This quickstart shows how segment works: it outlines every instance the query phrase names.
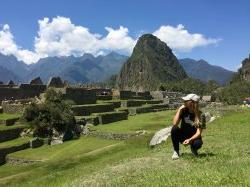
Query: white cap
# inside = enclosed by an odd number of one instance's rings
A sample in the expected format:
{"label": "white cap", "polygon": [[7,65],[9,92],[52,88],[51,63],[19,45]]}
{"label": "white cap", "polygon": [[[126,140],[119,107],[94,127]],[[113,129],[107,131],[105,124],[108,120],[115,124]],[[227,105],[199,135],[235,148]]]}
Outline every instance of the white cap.
{"label": "white cap", "polygon": [[194,94],[189,94],[184,97],[181,98],[185,101],[187,101],[191,100],[197,102],[201,99],[200,98],[198,95]]}

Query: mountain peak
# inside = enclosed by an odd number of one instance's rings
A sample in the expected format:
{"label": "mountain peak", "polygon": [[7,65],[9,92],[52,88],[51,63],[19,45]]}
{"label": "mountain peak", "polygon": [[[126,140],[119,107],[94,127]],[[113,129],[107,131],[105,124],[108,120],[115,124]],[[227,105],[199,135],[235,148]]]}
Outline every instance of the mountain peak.
{"label": "mountain peak", "polygon": [[142,91],[149,90],[156,90],[161,83],[170,81],[181,80],[187,77],[185,72],[172,52],[172,50],[163,42],[155,36],[151,34],[145,34],[139,38],[131,56],[123,66],[117,80],[117,87],[122,90]]}
{"label": "mountain peak", "polygon": [[116,53],[118,52],[112,51],[108,54],[106,55],[109,56],[116,56],[121,54]]}

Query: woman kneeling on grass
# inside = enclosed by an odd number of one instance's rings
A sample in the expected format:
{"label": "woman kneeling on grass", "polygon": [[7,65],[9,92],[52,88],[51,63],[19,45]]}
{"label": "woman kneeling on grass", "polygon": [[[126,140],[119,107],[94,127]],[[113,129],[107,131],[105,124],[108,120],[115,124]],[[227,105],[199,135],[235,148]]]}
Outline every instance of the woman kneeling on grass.
{"label": "woman kneeling on grass", "polygon": [[[181,143],[186,146],[190,145],[192,153],[196,156],[198,156],[198,154],[197,150],[201,148],[202,144],[203,144],[201,136],[202,131],[201,124],[201,112],[199,109],[198,105],[199,99],[200,97],[195,94],[189,94],[181,99],[185,100],[184,101],[184,105],[183,105],[179,108],[178,109],[173,119],[173,126],[171,131],[171,135],[174,151],[172,158],[173,159],[178,159],[180,155],[179,148],[179,143]],[[179,129],[178,125],[181,120],[181,126]]]}

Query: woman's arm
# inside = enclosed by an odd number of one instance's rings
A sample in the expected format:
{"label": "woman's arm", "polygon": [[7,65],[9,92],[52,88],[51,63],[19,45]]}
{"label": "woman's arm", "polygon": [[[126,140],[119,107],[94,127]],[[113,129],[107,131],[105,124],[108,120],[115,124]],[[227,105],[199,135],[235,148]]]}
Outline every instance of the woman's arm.
{"label": "woman's arm", "polygon": [[178,125],[180,121],[180,117],[182,109],[186,107],[183,105],[182,106],[178,108],[176,113],[173,119],[173,125]]}
{"label": "woman's arm", "polygon": [[196,132],[191,138],[187,139],[182,143],[185,145],[187,145],[192,141],[200,137],[202,132],[202,129],[201,128],[197,128]]}

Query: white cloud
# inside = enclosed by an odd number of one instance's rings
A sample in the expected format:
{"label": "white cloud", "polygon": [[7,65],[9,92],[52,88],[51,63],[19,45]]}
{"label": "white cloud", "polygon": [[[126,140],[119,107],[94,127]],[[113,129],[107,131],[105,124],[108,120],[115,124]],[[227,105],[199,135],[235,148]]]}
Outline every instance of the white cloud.
{"label": "white cloud", "polygon": [[99,34],[94,34],[89,32],[88,28],[80,26],[76,26],[72,24],[69,18],[59,17],[55,17],[50,23],[48,18],[44,18],[43,20],[39,20],[39,28],[38,37],[35,38],[35,52],[43,56],[68,56],[72,54],[77,56],[82,55],[85,53],[90,53],[94,54],[98,52],[99,48],[99,44],[98,43],[100,36]]}
{"label": "white cloud", "polygon": [[[104,54],[108,51],[117,51],[129,54],[131,53],[136,43],[137,39],[130,36],[128,28],[121,26],[117,29],[109,27],[105,27],[107,34],[103,36],[97,33],[91,33],[88,28],[73,24],[69,18],[61,17],[56,17],[52,19],[46,18],[38,21],[39,27],[38,33],[34,40],[34,51],[31,51],[23,49],[16,44],[13,36],[8,25],[4,25],[0,33],[0,52],[7,55],[11,54],[15,55],[19,59],[29,64],[38,61],[39,58],[51,56],[70,56],[68,55],[80,56],[86,53],[90,53],[94,55]],[[191,34],[181,25],[174,27],[168,25],[166,26],[162,26],[157,30],[153,34],[169,45],[175,51],[189,51],[196,47],[205,46],[218,43],[219,40],[205,37],[201,34]]]}
{"label": "white cloud", "polygon": [[207,38],[205,37],[201,34],[196,33],[192,34],[188,32],[189,31],[185,29],[183,25],[179,24],[177,27],[173,27],[168,25],[164,26],[162,26],[157,30],[152,33],[156,36],[166,43],[167,43],[167,45],[174,49],[178,51],[182,51],[187,52],[191,50],[196,47],[207,46],[207,45],[216,44],[221,40],[219,39]]}
{"label": "white cloud", "polygon": [[34,62],[35,62],[39,59],[39,55],[31,51],[20,48],[22,47],[17,46],[14,40],[14,38],[10,30],[9,25],[8,26],[7,24],[3,26],[2,30],[0,30],[0,53],[4,54],[5,55],[12,55],[16,56],[18,60],[21,60],[27,63],[28,64]]}
{"label": "white cloud", "polygon": [[102,48],[110,50],[120,50],[125,51],[129,53],[131,53],[136,43],[136,40],[135,40],[129,36],[128,37],[129,30],[126,28],[122,26],[120,26],[120,28],[116,30],[113,30],[115,29],[109,27],[105,27],[105,28],[108,32],[107,36],[103,38],[100,42],[101,49]]}
{"label": "white cloud", "polygon": [[128,29],[124,27],[120,26],[120,28],[116,30],[112,28],[108,27],[104,28],[109,32],[104,38],[99,34],[91,33],[88,28],[72,24],[69,18],[61,17],[55,17],[50,23],[48,18],[44,18],[43,20],[39,20],[39,28],[38,37],[35,38],[35,49],[37,53],[43,56],[67,56],[72,54],[78,56],[82,55],[85,53],[90,53],[95,55],[99,54],[103,54],[103,50],[120,50],[128,52],[132,52],[131,51],[135,44],[135,40],[128,35]]}

